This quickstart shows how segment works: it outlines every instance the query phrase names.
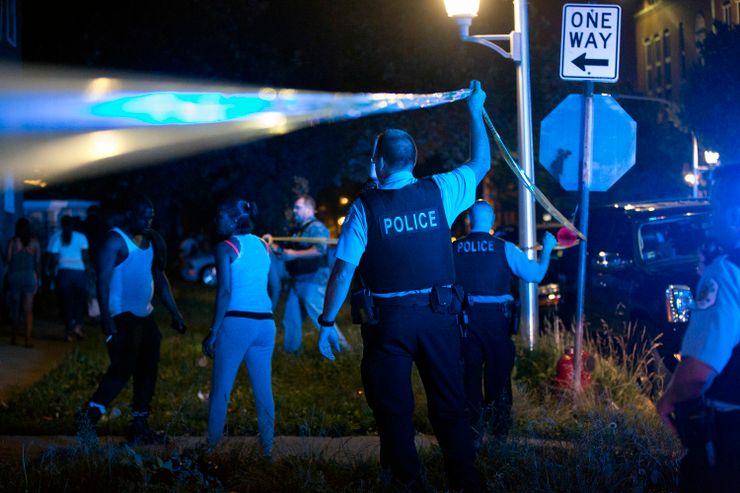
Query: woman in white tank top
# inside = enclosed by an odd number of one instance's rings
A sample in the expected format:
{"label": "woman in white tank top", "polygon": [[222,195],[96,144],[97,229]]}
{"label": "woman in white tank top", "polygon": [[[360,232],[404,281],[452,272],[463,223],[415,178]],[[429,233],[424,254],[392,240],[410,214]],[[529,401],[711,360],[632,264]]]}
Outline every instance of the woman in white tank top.
{"label": "woman in white tank top", "polygon": [[216,218],[219,234],[227,239],[216,246],[215,252],[218,286],[212,328],[203,342],[203,353],[214,358],[210,397],[207,439],[211,448],[217,444],[223,433],[228,403],[235,378],[241,362],[245,363],[253,390],[256,405],[259,434],[264,456],[271,457],[274,428],[274,404],[271,385],[271,364],[276,332],[267,285],[270,262],[269,248],[261,239],[251,234],[252,226],[252,217],[256,212],[256,205],[237,199],[220,204]]}

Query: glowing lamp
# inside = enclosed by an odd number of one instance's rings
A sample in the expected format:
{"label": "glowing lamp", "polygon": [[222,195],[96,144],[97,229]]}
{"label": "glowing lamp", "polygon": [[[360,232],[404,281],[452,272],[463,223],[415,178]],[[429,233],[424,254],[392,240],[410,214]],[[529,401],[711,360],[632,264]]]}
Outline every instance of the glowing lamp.
{"label": "glowing lamp", "polygon": [[686,173],[684,176],[684,180],[686,184],[692,186],[696,184],[697,182],[697,176],[692,173]]}
{"label": "glowing lamp", "polygon": [[447,13],[449,17],[471,18],[477,16],[479,8],[480,0],[446,0],[444,1]]}
{"label": "glowing lamp", "polygon": [[720,153],[709,150],[704,151],[704,159],[707,165],[715,165],[719,163]]}

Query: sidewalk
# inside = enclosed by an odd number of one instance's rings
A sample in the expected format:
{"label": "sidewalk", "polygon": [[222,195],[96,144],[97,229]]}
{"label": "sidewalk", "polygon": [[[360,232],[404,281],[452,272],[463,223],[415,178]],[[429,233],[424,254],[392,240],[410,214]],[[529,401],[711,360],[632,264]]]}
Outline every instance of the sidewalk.
{"label": "sidewalk", "polygon": [[24,338],[23,334],[16,334],[16,338],[19,345],[9,345],[9,327],[4,327],[0,336],[0,401],[6,400],[14,392],[29,386],[42,378],[45,373],[57,366],[67,352],[75,347],[75,343],[69,343],[63,340],[64,329],[61,323],[42,320],[34,320],[33,347],[28,349],[23,346]]}

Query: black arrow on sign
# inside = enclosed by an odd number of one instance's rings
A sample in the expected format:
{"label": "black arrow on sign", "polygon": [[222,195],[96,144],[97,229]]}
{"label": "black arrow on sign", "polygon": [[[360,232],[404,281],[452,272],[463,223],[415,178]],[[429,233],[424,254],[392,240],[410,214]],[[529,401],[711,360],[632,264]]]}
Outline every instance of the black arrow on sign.
{"label": "black arrow on sign", "polygon": [[592,66],[608,66],[608,59],[590,59],[586,58],[586,54],[585,52],[579,56],[571,62],[578,67],[584,72],[587,65]]}

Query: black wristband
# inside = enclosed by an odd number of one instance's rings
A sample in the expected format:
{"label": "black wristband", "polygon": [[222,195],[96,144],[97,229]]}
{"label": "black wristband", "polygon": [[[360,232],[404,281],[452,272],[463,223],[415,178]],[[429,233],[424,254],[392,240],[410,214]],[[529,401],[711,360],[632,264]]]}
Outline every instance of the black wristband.
{"label": "black wristband", "polygon": [[322,327],[330,327],[334,326],[335,322],[334,320],[330,321],[325,320],[323,313],[319,315],[318,320],[318,324]]}

